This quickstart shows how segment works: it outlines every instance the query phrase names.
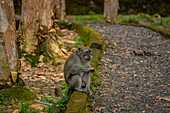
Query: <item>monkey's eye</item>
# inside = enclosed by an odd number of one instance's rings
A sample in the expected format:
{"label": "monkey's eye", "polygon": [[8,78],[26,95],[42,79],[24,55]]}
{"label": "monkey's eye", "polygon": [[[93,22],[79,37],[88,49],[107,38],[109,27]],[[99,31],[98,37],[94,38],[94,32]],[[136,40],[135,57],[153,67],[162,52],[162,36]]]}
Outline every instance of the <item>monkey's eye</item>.
{"label": "monkey's eye", "polygon": [[85,54],[89,54],[89,51],[85,51]]}

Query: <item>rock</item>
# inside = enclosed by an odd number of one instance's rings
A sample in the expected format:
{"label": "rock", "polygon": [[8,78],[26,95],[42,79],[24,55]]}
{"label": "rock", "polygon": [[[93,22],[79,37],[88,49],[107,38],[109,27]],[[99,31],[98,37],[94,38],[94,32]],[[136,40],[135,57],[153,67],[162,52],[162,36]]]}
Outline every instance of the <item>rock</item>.
{"label": "rock", "polygon": [[39,77],[44,80],[47,79],[43,76],[39,76]]}
{"label": "rock", "polygon": [[155,18],[159,18],[160,20],[161,16],[158,14],[154,14],[153,17]]}
{"label": "rock", "polygon": [[29,78],[26,76],[23,78],[27,80]]}

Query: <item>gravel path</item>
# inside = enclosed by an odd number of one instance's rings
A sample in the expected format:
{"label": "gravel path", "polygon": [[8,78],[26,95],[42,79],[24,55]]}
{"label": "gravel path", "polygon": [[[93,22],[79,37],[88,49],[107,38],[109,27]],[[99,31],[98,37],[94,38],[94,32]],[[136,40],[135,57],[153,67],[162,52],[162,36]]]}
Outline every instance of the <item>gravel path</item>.
{"label": "gravel path", "polygon": [[93,98],[94,102],[93,106],[91,110],[96,113],[120,112],[122,113],[126,112],[149,113],[153,112],[156,113],[170,113],[170,81],[169,77],[170,73],[169,69],[170,49],[170,40],[165,39],[160,35],[156,33],[151,30],[145,28],[122,25],[98,24],[86,24],[101,34],[106,41],[106,45],[107,44],[105,53],[101,61],[101,73],[99,76],[101,83],[95,92]]}

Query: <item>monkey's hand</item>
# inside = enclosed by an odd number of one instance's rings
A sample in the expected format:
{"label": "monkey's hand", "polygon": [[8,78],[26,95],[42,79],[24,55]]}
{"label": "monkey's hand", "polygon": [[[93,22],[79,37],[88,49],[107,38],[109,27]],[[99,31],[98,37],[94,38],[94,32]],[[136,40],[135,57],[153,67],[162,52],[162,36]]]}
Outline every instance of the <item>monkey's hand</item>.
{"label": "monkey's hand", "polygon": [[95,69],[91,67],[90,68],[86,68],[85,71],[86,72],[95,72]]}
{"label": "monkey's hand", "polygon": [[95,69],[91,67],[90,70],[90,72],[95,72]]}

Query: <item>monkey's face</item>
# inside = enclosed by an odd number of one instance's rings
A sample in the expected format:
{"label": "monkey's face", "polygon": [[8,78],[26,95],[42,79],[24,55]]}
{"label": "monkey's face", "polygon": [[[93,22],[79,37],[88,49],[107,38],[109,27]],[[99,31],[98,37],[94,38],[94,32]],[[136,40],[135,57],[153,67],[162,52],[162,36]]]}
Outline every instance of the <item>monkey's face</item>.
{"label": "monkey's face", "polygon": [[89,47],[83,46],[78,48],[78,52],[80,56],[81,59],[86,61],[90,61],[92,57],[92,51]]}
{"label": "monkey's face", "polygon": [[88,61],[90,61],[92,57],[92,53],[91,55],[92,51],[91,49],[86,49],[84,50],[83,51],[83,58]]}

